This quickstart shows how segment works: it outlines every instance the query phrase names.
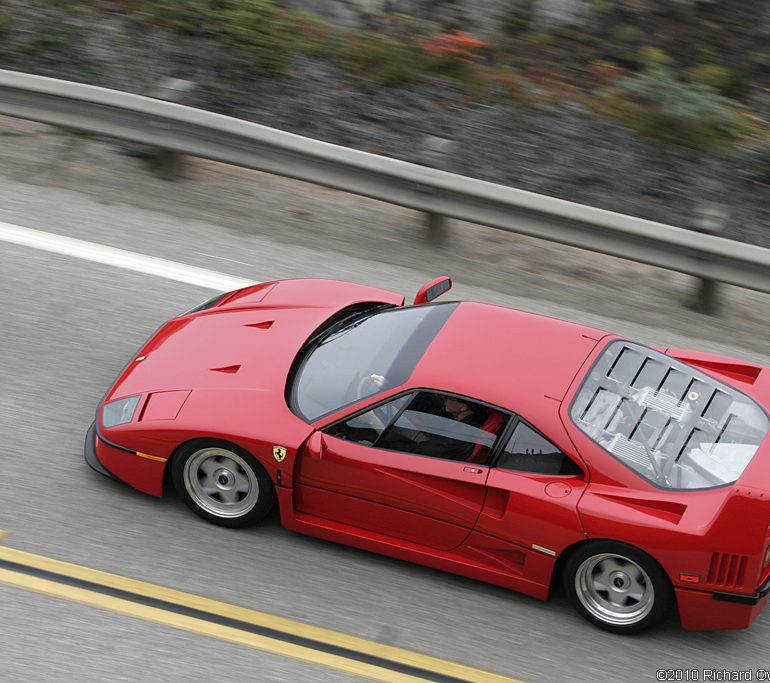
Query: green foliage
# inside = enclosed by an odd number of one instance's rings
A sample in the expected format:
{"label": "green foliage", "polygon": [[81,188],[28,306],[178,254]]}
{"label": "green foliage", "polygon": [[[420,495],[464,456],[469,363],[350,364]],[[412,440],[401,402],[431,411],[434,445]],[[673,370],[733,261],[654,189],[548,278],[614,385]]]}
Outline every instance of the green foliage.
{"label": "green foliage", "polygon": [[500,28],[503,35],[514,38],[530,32],[532,24],[532,20],[531,3],[526,0],[509,0],[509,4],[500,16]]}
{"label": "green foliage", "polygon": [[554,35],[546,31],[534,31],[523,36],[522,39],[527,45],[540,48],[549,48],[553,46],[556,41]]}
{"label": "green foliage", "polygon": [[729,68],[715,64],[703,64],[690,70],[687,75],[690,82],[707,86],[723,94],[729,94],[736,86],[738,80],[736,76]]}
{"label": "green foliage", "polygon": [[625,123],[645,134],[662,140],[700,149],[710,149],[730,142],[742,135],[746,129],[744,120],[736,110],[737,104],[719,93],[710,86],[696,83],[685,83],[677,79],[668,67],[661,66],[648,69],[618,83],[619,91],[631,98],[625,104],[617,107],[617,112]]}
{"label": "green foliage", "polygon": [[138,12],[151,23],[184,35],[199,36],[214,32],[212,24],[214,23],[215,13],[212,7],[214,3],[210,0],[150,0],[142,5]]}
{"label": "green foliage", "polygon": [[424,73],[425,67],[424,60],[418,50],[405,43],[381,34],[368,32],[362,32],[354,35],[352,39],[345,41],[339,46],[333,59],[339,67],[364,80],[373,81],[383,85],[396,85],[416,80]]}
{"label": "green foliage", "polygon": [[295,51],[309,56],[327,59],[335,56],[339,39],[339,31],[323,19],[309,12],[298,12],[286,15],[287,27],[287,46],[290,51]]}
{"label": "green foliage", "polygon": [[645,69],[653,69],[670,66],[672,62],[671,57],[664,51],[662,49],[650,46],[644,46],[639,53],[639,64]]}
{"label": "green foliage", "polygon": [[62,53],[73,54],[77,53],[77,40],[79,36],[71,31],[65,30],[62,25],[50,19],[46,19],[37,22],[32,33],[25,42],[19,43],[18,51],[26,57],[49,56]]}
{"label": "green foliage", "polygon": [[246,54],[255,70],[270,75],[282,74],[285,70],[288,60],[287,37],[287,25],[277,7],[268,0],[230,0],[221,4],[221,9],[217,11],[217,15],[222,24],[224,42]]}
{"label": "green foliage", "polygon": [[628,24],[620,24],[613,29],[609,37],[609,41],[608,45],[610,56],[625,64],[634,65],[638,64],[640,60],[641,46],[645,34],[638,27]]}
{"label": "green foliage", "polygon": [[288,58],[289,40],[288,25],[282,13],[271,0],[153,0],[143,6],[142,13],[148,21],[185,35],[209,37],[235,49],[246,56],[254,71],[268,75],[279,75],[285,71]]}
{"label": "green foliage", "polygon": [[745,56],[748,64],[758,69],[770,70],[770,53],[766,50],[759,50],[750,52]]}
{"label": "green foliage", "polygon": [[589,7],[590,13],[601,19],[605,19],[611,16],[615,13],[615,6],[612,0],[592,0]]}

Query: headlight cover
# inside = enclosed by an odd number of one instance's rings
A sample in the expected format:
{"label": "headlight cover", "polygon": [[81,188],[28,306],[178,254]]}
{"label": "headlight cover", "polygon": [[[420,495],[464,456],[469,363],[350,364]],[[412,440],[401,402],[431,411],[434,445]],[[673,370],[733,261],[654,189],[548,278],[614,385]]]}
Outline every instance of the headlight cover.
{"label": "headlight cover", "polygon": [[109,402],[102,407],[102,425],[106,428],[110,428],[119,425],[126,424],[131,422],[141,397],[140,395],[136,395]]}

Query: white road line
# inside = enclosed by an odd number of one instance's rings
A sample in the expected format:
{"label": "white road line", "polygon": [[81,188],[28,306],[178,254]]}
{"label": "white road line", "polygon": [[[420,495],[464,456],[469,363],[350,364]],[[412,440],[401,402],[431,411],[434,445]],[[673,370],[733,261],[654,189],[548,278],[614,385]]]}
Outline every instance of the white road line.
{"label": "white road line", "polygon": [[195,252],[199,255],[205,256],[205,257],[217,259],[248,266],[253,268],[257,266],[253,264],[233,259],[227,257],[219,256],[203,252]]}
{"label": "white road line", "polygon": [[127,270],[143,273],[213,290],[229,291],[258,283],[253,280],[244,279],[213,271],[86,241],[0,222],[0,241],[8,242],[90,261]]}

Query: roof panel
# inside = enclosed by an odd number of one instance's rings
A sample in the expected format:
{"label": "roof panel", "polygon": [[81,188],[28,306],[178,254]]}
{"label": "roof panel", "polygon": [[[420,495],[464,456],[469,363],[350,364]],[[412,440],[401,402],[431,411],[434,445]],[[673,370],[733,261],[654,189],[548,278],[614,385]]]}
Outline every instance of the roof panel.
{"label": "roof panel", "polygon": [[548,317],[486,304],[463,302],[454,312],[426,352],[410,380],[412,386],[434,387],[474,397],[520,412],[529,401],[546,396],[561,400],[579,369],[593,348],[607,333],[596,329]]}

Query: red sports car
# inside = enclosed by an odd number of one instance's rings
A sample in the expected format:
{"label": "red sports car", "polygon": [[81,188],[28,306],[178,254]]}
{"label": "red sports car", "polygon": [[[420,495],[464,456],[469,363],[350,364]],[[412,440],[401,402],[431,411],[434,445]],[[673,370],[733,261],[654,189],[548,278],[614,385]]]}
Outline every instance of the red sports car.
{"label": "red sports car", "polygon": [[764,608],[770,587],[770,422],[763,406],[770,403],[770,369],[714,355],[667,348],[650,348],[589,327],[500,307],[468,302],[429,303],[450,287],[447,277],[425,284],[410,307],[400,294],[331,279],[267,282],[222,295],[166,323],[137,353],[104,397],[86,439],[85,457],[93,469],[160,497],[167,479],[196,514],[222,526],[241,527],[257,523],[278,503],[282,523],[289,529],[487,581],[545,600],[559,579],[578,612],[598,626],[619,633],[637,632],[662,619],[675,602],[686,629],[731,629],[748,627]]}

